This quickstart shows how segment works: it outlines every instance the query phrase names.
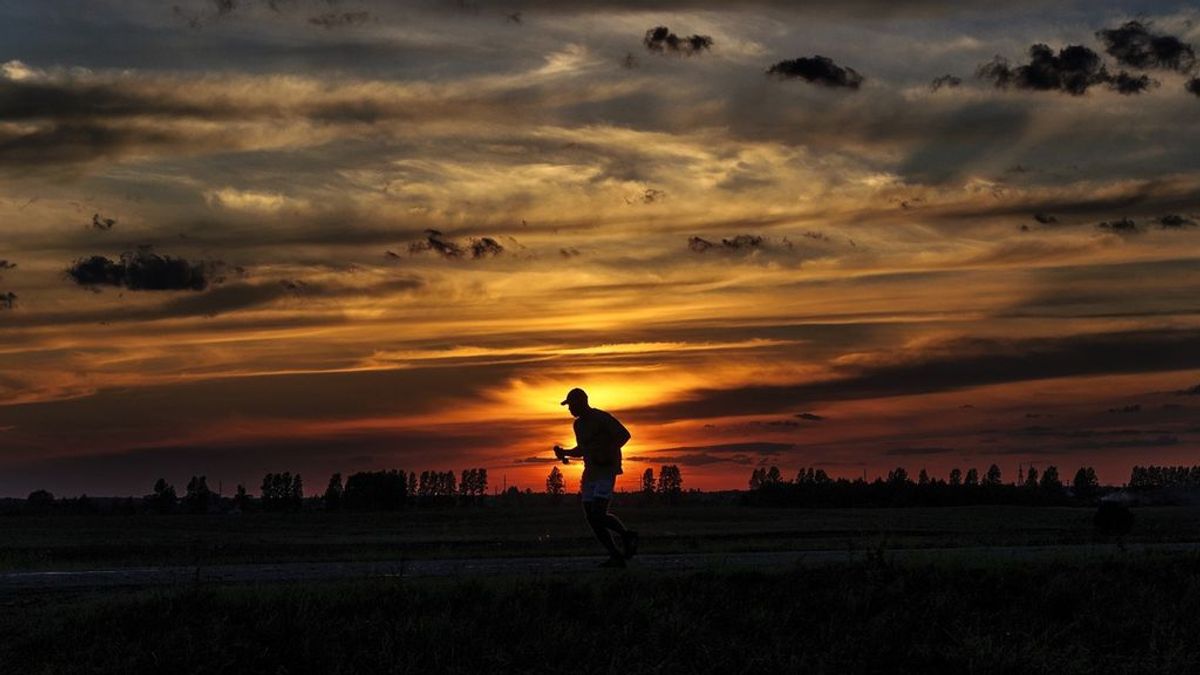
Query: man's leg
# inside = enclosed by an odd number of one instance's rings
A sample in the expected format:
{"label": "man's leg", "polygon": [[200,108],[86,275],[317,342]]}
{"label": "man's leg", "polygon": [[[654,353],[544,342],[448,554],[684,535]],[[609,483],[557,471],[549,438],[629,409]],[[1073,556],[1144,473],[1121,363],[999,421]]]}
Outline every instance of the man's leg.
{"label": "man's leg", "polygon": [[626,559],[631,558],[636,554],[639,541],[639,536],[637,532],[626,528],[616,515],[606,511],[605,516],[605,521],[607,528],[618,533],[621,536],[624,556]]}
{"label": "man's leg", "polygon": [[624,557],[616,545],[609,530],[606,516],[609,500],[598,498],[583,502],[586,519],[597,538],[612,557],[617,558]]}

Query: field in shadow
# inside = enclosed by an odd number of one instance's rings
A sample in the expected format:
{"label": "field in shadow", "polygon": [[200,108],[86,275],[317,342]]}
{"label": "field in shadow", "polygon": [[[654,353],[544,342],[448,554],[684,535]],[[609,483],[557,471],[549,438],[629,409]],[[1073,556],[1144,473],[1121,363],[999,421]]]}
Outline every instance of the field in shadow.
{"label": "field in shadow", "polygon": [[715,569],[679,574],[621,572],[491,579],[397,580],[220,587],[200,586],[134,593],[31,597],[10,601],[0,616],[0,660],[10,672],[100,673],[135,672],[564,672],[977,672],[1140,673],[1197,672],[1200,656],[1200,556],[1183,554],[1171,556],[1126,555],[1102,560],[1028,564],[894,564],[881,557],[853,565],[778,571]]}
{"label": "field in shadow", "polygon": [[[97,566],[198,565],[265,562],[382,560],[596,554],[598,550],[576,505],[566,503],[556,506],[425,509],[386,513],[304,513],[190,516],[126,515],[94,516],[28,516],[0,518],[0,570],[89,568]],[[645,553],[718,553],[751,551],[867,549],[883,544],[890,548],[1069,544],[1108,541],[1092,527],[1094,508],[994,506],[927,508],[830,509],[752,508],[725,505],[621,507],[619,513],[643,534]],[[1199,508],[1184,507],[1136,508],[1136,525],[1127,542],[1169,542],[1194,540]]]}

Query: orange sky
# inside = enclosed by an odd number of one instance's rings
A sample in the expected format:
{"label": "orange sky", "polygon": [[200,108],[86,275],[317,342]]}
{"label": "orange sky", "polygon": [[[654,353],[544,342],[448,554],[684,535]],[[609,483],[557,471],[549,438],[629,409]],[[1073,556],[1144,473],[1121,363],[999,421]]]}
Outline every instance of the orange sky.
{"label": "orange sky", "polygon": [[[325,3],[297,0],[281,8],[247,0],[220,11],[211,3],[99,2],[85,13],[30,6],[0,10],[7,32],[0,73],[0,494],[144,494],[157,477],[256,487],[265,471],[301,471],[312,493],[335,471],[489,468],[492,483],[542,489],[555,443],[569,443],[570,419],[557,402],[576,385],[629,426],[626,487],[646,468],[678,462],[687,488],[742,488],[755,466],[824,467],[832,476],[877,476],[898,465],[935,474],[996,463],[1013,479],[1019,464],[1096,467],[1105,482],[1123,483],[1132,463],[1198,463],[1200,398],[1184,393],[1200,383],[1200,165],[1200,99],[1186,90],[1191,67],[1147,66],[1157,86],[1129,96],[1100,82],[1084,93],[997,86],[974,73],[997,54],[1022,64],[1032,43],[1090,45],[1113,73],[1123,65],[1095,33],[1129,18],[1112,11],[931,3],[910,11],[865,0],[815,13],[772,1],[744,7],[694,1],[647,13],[618,2],[458,7],[345,0],[351,18],[325,20]],[[765,75],[771,64],[822,54],[863,75],[862,84]],[[713,38],[711,49],[686,54],[646,47],[644,31],[658,25]],[[1146,6],[1153,30],[1200,43],[1200,14]],[[961,76],[958,86],[930,86],[943,73]]]}

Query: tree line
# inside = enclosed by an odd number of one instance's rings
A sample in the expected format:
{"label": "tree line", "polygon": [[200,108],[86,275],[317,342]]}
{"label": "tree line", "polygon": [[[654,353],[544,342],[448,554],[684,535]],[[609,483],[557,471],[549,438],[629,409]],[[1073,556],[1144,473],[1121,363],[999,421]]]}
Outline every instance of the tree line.
{"label": "tree line", "polygon": [[[641,477],[640,489],[638,493],[643,501],[661,501],[671,504],[678,503],[683,493],[683,484],[682,473],[677,465],[665,465],[660,467],[659,475],[656,479],[652,468],[646,468]],[[546,480],[546,492],[554,502],[561,501],[566,492],[565,477],[556,465],[550,471]]]}
{"label": "tree line", "polygon": [[1102,493],[1094,467],[1082,467],[1076,472],[1069,487],[1063,484],[1057,466],[1048,466],[1040,473],[1032,465],[1026,472],[1023,468],[1016,482],[1005,483],[1001,469],[992,463],[982,475],[977,468],[952,469],[946,478],[931,477],[925,469],[920,470],[915,481],[904,467],[897,467],[876,480],[832,478],[821,468],[811,467],[800,469],[795,478],[786,479],[778,467],[757,468],[752,471],[743,502],[752,505],[789,506],[949,506],[983,504],[1064,505],[1097,499]]}

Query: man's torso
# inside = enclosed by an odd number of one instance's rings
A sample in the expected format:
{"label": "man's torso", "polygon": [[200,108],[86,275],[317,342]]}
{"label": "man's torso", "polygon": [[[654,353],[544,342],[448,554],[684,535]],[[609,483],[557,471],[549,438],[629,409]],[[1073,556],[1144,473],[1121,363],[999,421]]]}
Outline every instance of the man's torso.
{"label": "man's torso", "polygon": [[577,444],[581,446],[595,443],[607,449],[597,456],[593,453],[587,453],[584,457],[585,470],[583,479],[587,481],[590,477],[613,476],[624,473],[621,466],[622,461],[620,448],[618,447],[610,429],[616,425],[616,420],[609,413],[593,407],[589,412],[574,421],[574,428]]}

